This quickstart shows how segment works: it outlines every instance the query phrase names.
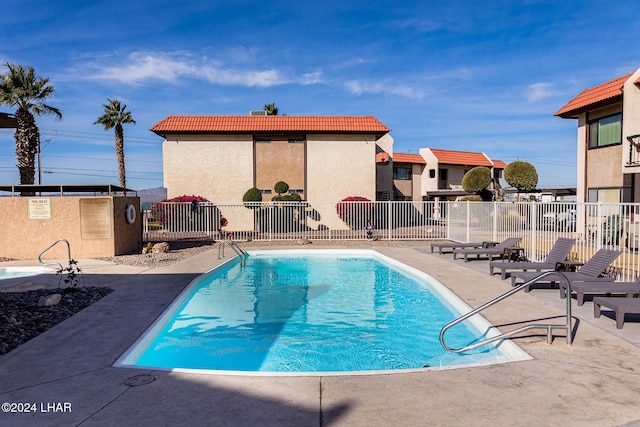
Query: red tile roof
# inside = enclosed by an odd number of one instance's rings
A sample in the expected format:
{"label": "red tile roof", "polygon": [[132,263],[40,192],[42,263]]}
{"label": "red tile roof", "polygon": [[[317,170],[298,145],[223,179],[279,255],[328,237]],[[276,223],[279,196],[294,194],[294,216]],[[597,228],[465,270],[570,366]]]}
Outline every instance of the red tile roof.
{"label": "red tile roof", "polygon": [[584,90],[577,96],[566,104],[553,115],[565,118],[575,118],[580,113],[588,110],[589,108],[605,101],[613,102],[617,102],[621,99],[623,91],[623,86],[626,81],[633,73],[630,73],[599,85]]}
{"label": "red tile roof", "polygon": [[431,150],[441,164],[450,164],[474,166],[480,166],[493,167],[493,163],[491,161],[484,153],[470,152],[435,149],[431,149]]}
{"label": "red tile roof", "polygon": [[494,168],[499,169],[505,169],[507,165],[506,163],[500,160],[493,160]]}
{"label": "red tile roof", "polygon": [[374,117],[370,116],[176,116],[172,115],[167,117],[154,125],[150,130],[160,135],[167,133],[239,133],[272,132],[312,132],[368,133],[385,134],[391,130]]}
{"label": "red tile roof", "polygon": [[426,164],[425,160],[420,154],[398,153],[393,153],[393,159],[394,163],[403,163],[422,164]]}
{"label": "red tile roof", "polygon": [[389,154],[385,152],[380,152],[376,154],[376,163],[388,163],[389,161]]}

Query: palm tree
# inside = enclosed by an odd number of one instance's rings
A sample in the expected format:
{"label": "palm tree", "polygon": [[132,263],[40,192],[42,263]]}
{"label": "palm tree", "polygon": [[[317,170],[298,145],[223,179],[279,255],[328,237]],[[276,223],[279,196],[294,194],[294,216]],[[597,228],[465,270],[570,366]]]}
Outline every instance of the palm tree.
{"label": "palm tree", "polygon": [[108,104],[103,104],[104,110],[104,114],[96,120],[93,124],[102,124],[107,131],[115,127],[114,133],[116,154],[118,161],[120,187],[126,188],[125,160],[124,157],[124,143],[123,124],[136,123],[132,116],[130,111],[126,111],[126,105],[121,104],[120,101],[108,99]]}
{"label": "palm tree", "polygon": [[278,109],[273,102],[269,104],[265,104],[264,109],[265,110],[267,115],[278,115],[279,110]]}
{"label": "palm tree", "polygon": [[24,68],[20,65],[5,63],[9,73],[0,76],[0,104],[18,108],[15,114],[17,124],[15,134],[17,160],[20,177],[20,184],[34,184],[35,176],[35,157],[40,147],[40,135],[34,115],[54,115],[57,119],[61,119],[62,115],[60,110],[44,103],[46,99],[55,94],[54,88],[49,84],[49,78],[44,78],[36,75],[33,67]]}

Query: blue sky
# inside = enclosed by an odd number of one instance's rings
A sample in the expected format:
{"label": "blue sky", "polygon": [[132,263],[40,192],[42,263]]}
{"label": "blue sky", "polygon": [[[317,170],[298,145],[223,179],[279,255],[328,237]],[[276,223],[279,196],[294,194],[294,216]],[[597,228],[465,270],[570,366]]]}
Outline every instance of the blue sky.
{"label": "blue sky", "polygon": [[[128,2],[4,0],[0,23],[0,62],[33,66],[38,74],[49,78],[57,93],[48,103],[62,110],[63,121],[38,116],[42,145],[42,183],[119,183],[112,133],[94,124],[108,98],[122,100],[138,124],[125,126],[125,152],[128,188],[141,189],[162,186],[162,139],[147,129],[170,114],[244,114],[272,102],[287,115],[374,115],[392,130],[396,152],[415,153],[422,147],[484,152],[507,163],[518,159],[530,162],[539,170],[539,187],[563,187],[576,185],[576,121],[553,117],[553,113],[584,89],[640,68],[640,4],[636,0],[607,2],[595,1],[348,1],[191,1],[139,0]],[[19,183],[12,130],[0,130],[0,184]]]}

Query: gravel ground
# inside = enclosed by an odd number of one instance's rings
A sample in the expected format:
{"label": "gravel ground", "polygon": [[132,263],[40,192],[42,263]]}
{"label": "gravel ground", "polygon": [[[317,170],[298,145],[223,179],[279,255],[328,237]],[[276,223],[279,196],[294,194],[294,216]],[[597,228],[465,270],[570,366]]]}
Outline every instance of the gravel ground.
{"label": "gravel ground", "polygon": [[[0,292],[0,357],[97,301],[112,292],[111,288],[83,287],[80,280],[80,286],[62,289],[49,289],[20,292]],[[99,259],[132,266],[147,266],[151,268],[166,266],[206,251],[218,248],[214,241],[177,241],[169,243],[169,251],[164,253],[124,255]],[[322,241],[309,242],[314,247],[362,247],[399,246],[393,242],[383,241]],[[269,242],[257,241],[255,242],[237,242],[242,249],[273,247],[296,246],[296,241],[275,241]],[[38,303],[41,297],[57,293],[61,294],[60,303],[49,307],[40,307]]]}
{"label": "gravel ground", "polygon": [[[176,262],[196,255],[200,253],[218,248],[216,242],[212,241],[171,241],[169,244],[169,251],[165,253],[120,255],[121,256],[99,258],[99,259],[125,265],[138,266],[160,267],[172,264]],[[345,247],[398,247],[399,245],[391,241],[381,240],[368,241],[364,240],[343,241],[337,240],[318,240],[302,246],[306,247],[310,246],[319,248],[326,247],[334,247],[338,246]],[[295,240],[284,240],[282,241],[238,241],[238,246],[244,250],[250,250],[253,248],[272,248],[298,246]],[[227,255],[233,250],[230,248],[225,248]]]}
{"label": "gravel ground", "polygon": [[[95,287],[80,287],[75,288],[32,290],[34,291],[0,293],[0,356],[5,354],[59,323],[112,292],[111,288]],[[52,306],[39,306],[38,302],[42,297],[60,293],[61,297],[59,304]]]}

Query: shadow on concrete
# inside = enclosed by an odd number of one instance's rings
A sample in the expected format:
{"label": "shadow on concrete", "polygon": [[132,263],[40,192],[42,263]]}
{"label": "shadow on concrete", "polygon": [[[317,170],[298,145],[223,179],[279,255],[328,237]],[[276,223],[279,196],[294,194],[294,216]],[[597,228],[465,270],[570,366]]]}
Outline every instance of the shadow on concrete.
{"label": "shadow on concrete", "polygon": [[[43,412],[39,409],[30,413],[1,413],[1,425],[31,425],[43,423],[50,425],[77,425],[86,421],[93,425],[330,425],[337,422],[353,405],[347,401],[328,407],[321,406],[321,376],[297,377],[212,375],[111,367],[114,363],[138,338],[198,274],[83,274],[82,286],[109,286],[115,291],[90,306],[0,358],[0,397],[3,402],[69,402],[72,408],[70,412]],[[152,375],[156,379],[145,386],[131,387],[126,385],[128,379],[143,374]]]}

